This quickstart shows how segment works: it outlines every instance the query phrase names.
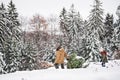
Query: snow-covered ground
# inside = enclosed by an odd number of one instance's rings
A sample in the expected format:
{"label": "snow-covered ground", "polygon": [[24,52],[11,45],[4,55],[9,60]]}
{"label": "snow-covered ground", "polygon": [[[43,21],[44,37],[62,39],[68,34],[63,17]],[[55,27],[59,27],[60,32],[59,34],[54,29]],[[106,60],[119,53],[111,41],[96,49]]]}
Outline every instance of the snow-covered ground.
{"label": "snow-covered ground", "polygon": [[55,69],[54,67],[47,69],[40,70],[28,71],[18,71],[14,73],[4,74],[0,75],[0,80],[120,80],[120,60],[112,60],[114,61],[109,61],[106,65],[106,67],[101,67],[101,63],[95,62],[97,63],[90,63],[89,67],[85,68],[75,69]]}

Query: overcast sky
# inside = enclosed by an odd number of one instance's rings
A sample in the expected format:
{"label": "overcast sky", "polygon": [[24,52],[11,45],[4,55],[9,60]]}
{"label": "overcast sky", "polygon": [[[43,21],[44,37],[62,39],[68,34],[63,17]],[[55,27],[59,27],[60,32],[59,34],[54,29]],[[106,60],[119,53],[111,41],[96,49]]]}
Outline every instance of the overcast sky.
{"label": "overcast sky", "polygon": [[[47,17],[51,15],[52,14],[54,14],[59,15],[63,7],[66,7],[64,8],[69,9],[72,3],[73,4],[74,4],[76,10],[79,11],[83,19],[86,19],[89,15],[89,13],[92,8],[90,5],[93,5],[94,0],[13,0],[14,4],[15,3],[17,10],[17,11],[20,15],[29,17],[37,13],[43,16]],[[116,16],[116,14],[115,13],[118,5],[120,5],[120,0],[101,0],[103,7],[102,7],[104,10],[104,14],[109,13],[107,12],[114,14],[115,18]],[[7,3],[10,2],[10,0],[0,0],[1,3],[2,1],[5,5],[9,4]]]}

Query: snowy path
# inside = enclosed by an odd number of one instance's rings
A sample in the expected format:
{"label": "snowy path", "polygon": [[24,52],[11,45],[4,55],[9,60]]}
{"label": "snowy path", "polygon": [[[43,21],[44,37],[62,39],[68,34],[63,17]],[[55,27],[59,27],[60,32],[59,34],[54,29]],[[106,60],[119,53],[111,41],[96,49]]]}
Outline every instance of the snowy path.
{"label": "snowy path", "polygon": [[7,74],[0,75],[0,80],[120,80],[120,61],[111,61],[106,65],[109,67],[101,67],[100,63],[91,63],[89,67],[88,68],[74,69],[58,69],[52,68],[41,70],[28,71],[24,71]]}

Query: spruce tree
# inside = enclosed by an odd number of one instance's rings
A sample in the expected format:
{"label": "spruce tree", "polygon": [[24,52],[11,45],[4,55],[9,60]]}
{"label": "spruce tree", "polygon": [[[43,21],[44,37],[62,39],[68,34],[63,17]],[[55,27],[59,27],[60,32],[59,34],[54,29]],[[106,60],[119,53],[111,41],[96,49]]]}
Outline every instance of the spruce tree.
{"label": "spruce tree", "polygon": [[4,69],[5,63],[3,59],[3,55],[0,51],[0,74],[1,74],[5,73]]}
{"label": "spruce tree", "polygon": [[113,44],[112,40],[113,36],[114,29],[113,22],[113,15],[110,15],[109,12],[106,16],[105,23],[104,22],[105,28],[105,33],[104,38],[104,42],[103,42],[106,49],[109,53],[110,55],[111,51],[112,53],[111,48]]}
{"label": "spruce tree", "polygon": [[5,31],[4,26],[5,28],[5,23],[4,16],[5,18],[4,14],[5,10],[3,3],[0,5],[0,35],[1,33],[0,38],[0,52],[2,52],[2,50],[5,38],[4,35],[5,32],[3,31]]}
{"label": "spruce tree", "polygon": [[6,58],[7,54],[6,51],[7,53],[7,49],[9,45],[8,41],[11,35],[11,32],[9,27],[10,23],[10,21],[8,19],[7,12],[6,7],[5,9],[3,2],[0,6],[0,35],[1,33],[0,38],[0,53],[1,51],[3,55],[3,59],[5,63],[3,70],[4,70],[4,73],[7,73],[7,70],[5,69],[7,65],[6,66],[7,56]]}
{"label": "spruce tree", "polygon": [[9,28],[7,27],[9,24],[9,19],[8,21],[7,17],[6,13],[7,15],[6,8],[4,6],[3,2],[0,6],[0,35],[1,33],[0,38],[0,52],[4,53],[4,47],[6,46],[4,46],[6,43],[6,39],[8,39],[11,33],[9,32]]}
{"label": "spruce tree", "polygon": [[20,26],[19,28],[20,24],[18,18],[18,14],[16,8],[15,9],[15,4],[13,4],[12,0],[11,0],[8,6],[8,12],[7,10],[8,14],[7,13],[8,17],[8,18],[11,24],[10,27],[9,27],[12,33],[12,37],[14,41],[15,39],[18,40],[19,40],[20,36]]}
{"label": "spruce tree", "polygon": [[62,23],[61,27],[60,25],[61,30],[65,33],[62,33],[67,37],[65,41],[66,41],[66,44],[64,45],[67,45],[68,52],[71,53],[73,52],[78,53],[79,52],[80,44],[79,46],[80,42],[80,39],[79,41],[80,37],[80,36],[82,33],[83,22],[78,11],[77,13],[75,9],[74,10],[74,5],[72,4],[69,11],[66,11],[64,8],[61,15],[60,16],[60,23]]}
{"label": "spruce tree", "polygon": [[65,8],[63,8],[63,9],[59,17],[60,17],[60,30],[63,32],[64,36],[67,30],[66,29],[66,23],[65,22],[67,17],[65,16],[67,16],[67,12]]}
{"label": "spruce tree", "polygon": [[120,4],[117,9],[117,12],[116,13],[118,17],[117,24],[118,25],[115,30],[116,30],[117,41],[119,46],[120,46],[120,41],[119,43],[120,39]]}
{"label": "spruce tree", "polygon": [[[113,15],[110,15],[109,12],[106,16],[105,23],[104,22],[105,26],[105,37],[112,38],[113,30]],[[109,44],[109,39],[108,42]]]}
{"label": "spruce tree", "polygon": [[113,46],[112,49],[114,50],[120,48],[120,4],[117,9],[116,13],[118,17],[118,19],[115,24],[114,27],[115,27],[114,31],[113,40],[112,38],[113,42]]}
{"label": "spruce tree", "polygon": [[60,38],[59,43],[65,45],[65,40],[66,42],[65,38],[66,38],[68,34],[67,24],[66,20],[67,22],[67,12],[65,8],[63,8],[63,10],[61,12],[60,17],[59,15],[60,21],[60,30],[63,34],[63,38],[64,36],[63,40],[62,38]]}
{"label": "spruce tree", "polygon": [[92,8],[89,18],[87,26],[88,24],[88,29],[89,33],[88,31],[87,43],[89,48],[90,53],[88,55],[92,56],[91,57],[91,60],[94,61],[98,61],[99,59],[99,51],[98,50],[100,46],[101,48],[102,44],[104,32],[103,19],[103,9],[100,7],[102,7],[102,3],[98,0],[95,0],[93,6],[93,10]]}
{"label": "spruce tree", "polygon": [[9,30],[10,34],[8,38],[6,39],[6,43],[4,49],[5,49],[4,52],[4,59],[6,64],[4,68],[4,69],[7,73],[14,72],[17,70],[18,70],[18,59],[17,58],[19,57],[17,51],[17,43],[18,43],[20,39],[20,35],[19,22],[17,18],[18,16],[18,12],[17,14],[15,6],[12,1],[10,1],[10,2],[7,9],[7,18],[9,22],[9,25],[8,23],[7,27]]}
{"label": "spruce tree", "polygon": [[23,44],[22,40],[21,42],[20,42],[18,47],[20,47],[19,51],[18,49],[19,53],[22,53],[18,55],[20,56],[18,57],[19,59],[18,58],[19,63],[17,64],[19,64],[18,67],[20,71],[27,70],[34,70],[39,68],[39,66],[37,66],[37,56],[38,58],[37,53],[37,49],[32,43],[28,42],[27,42]]}
{"label": "spruce tree", "polygon": [[89,41],[89,37],[88,39],[89,35],[88,32],[89,34],[89,28],[88,23],[85,19],[84,24],[84,30],[83,28],[84,34],[81,42],[81,46],[79,56],[82,56],[85,60],[89,60],[91,56],[89,54],[91,51],[90,46],[89,48],[90,45],[88,41]]}

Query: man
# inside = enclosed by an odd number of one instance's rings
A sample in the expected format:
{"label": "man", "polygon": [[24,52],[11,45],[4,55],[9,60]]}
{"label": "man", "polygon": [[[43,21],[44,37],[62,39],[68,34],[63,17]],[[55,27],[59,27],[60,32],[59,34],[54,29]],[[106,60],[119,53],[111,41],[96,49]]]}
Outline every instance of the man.
{"label": "man", "polygon": [[61,66],[61,68],[64,69],[64,58],[67,58],[67,55],[64,49],[60,46],[56,49],[55,60],[55,68],[58,69],[59,67],[60,64]]}

